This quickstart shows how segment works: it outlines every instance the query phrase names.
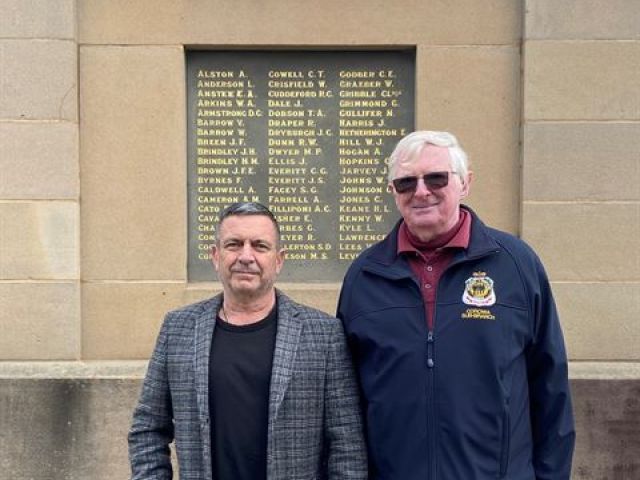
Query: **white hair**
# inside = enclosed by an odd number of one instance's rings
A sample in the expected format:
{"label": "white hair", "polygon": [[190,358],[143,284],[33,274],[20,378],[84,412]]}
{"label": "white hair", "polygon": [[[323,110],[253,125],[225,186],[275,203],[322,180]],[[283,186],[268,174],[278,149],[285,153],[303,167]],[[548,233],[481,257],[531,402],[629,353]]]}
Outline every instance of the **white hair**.
{"label": "white hair", "polygon": [[452,170],[464,181],[467,175],[469,168],[469,164],[467,155],[460,145],[456,137],[452,134],[447,132],[433,131],[416,131],[402,138],[398,143],[390,156],[388,177],[389,181],[394,179],[397,168],[400,163],[411,163],[415,161],[422,150],[427,145],[434,145],[440,147],[446,147],[449,153]]}

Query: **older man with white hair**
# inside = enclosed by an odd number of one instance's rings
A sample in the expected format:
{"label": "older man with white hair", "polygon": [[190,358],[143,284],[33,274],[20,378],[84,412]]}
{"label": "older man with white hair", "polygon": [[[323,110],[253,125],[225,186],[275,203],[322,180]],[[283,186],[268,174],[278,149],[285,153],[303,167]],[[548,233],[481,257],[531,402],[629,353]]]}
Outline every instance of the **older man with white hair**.
{"label": "older man with white hair", "polygon": [[343,322],[361,386],[370,460],[370,480],[569,480],[575,436],[564,342],[550,287],[542,264],[531,248],[515,236],[487,227],[472,210],[460,203],[468,196],[473,177],[465,153],[454,136],[446,132],[417,131],[400,140],[390,158],[389,185],[402,219],[384,240],[363,252],[348,270],[340,296],[337,315]]}

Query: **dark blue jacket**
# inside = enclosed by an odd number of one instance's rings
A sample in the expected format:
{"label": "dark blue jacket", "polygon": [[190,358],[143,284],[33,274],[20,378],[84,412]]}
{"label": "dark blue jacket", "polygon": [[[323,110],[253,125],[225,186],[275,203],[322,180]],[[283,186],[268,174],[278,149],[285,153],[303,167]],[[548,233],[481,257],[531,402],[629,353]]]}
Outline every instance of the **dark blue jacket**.
{"label": "dark blue jacket", "polygon": [[386,239],[364,251],[348,270],[340,296],[337,315],[343,321],[359,377],[364,405],[372,480],[569,480],[575,436],[564,342],[548,280],[538,257],[525,243],[513,236],[487,227],[469,210],[473,217],[469,248],[458,252],[440,279],[437,292],[434,331],[428,331],[421,291],[405,256],[397,256],[397,225]]}

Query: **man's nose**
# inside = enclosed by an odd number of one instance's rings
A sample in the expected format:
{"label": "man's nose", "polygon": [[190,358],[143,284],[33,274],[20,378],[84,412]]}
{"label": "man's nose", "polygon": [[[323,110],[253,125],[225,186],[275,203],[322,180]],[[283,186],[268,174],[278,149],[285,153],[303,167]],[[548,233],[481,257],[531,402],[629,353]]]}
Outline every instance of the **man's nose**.
{"label": "man's nose", "polygon": [[420,176],[417,181],[416,190],[414,195],[424,197],[429,195],[433,193],[428,189],[428,188],[425,183],[423,178]]}
{"label": "man's nose", "polygon": [[250,263],[254,261],[253,249],[250,242],[245,242],[243,245],[242,249],[240,251],[239,258],[238,258],[241,262],[246,263]]}

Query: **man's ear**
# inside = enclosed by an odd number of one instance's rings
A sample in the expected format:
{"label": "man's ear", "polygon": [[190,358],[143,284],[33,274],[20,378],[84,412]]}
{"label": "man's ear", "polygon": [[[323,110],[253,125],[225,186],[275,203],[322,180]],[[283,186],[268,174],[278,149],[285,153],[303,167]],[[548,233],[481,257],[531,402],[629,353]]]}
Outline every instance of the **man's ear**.
{"label": "man's ear", "polygon": [[473,173],[472,171],[468,171],[468,172],[465,179],[462,179],[462,186],[460,198],[466,198],[470,193],[470,189],[473,178]]}
{"label": "man's ear", "polygon": [[276,256],[276,273],[279,274],[283,266],[286,255],[286,250],[283,248],[281,248],[277,251]]}
{"label": "man's ear", "polygon": [[216,245],[217,244],[213,244],[210,251],[211,259],[213,265],[216,271],[218,271],[219,259],[219,250]]}

